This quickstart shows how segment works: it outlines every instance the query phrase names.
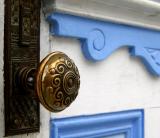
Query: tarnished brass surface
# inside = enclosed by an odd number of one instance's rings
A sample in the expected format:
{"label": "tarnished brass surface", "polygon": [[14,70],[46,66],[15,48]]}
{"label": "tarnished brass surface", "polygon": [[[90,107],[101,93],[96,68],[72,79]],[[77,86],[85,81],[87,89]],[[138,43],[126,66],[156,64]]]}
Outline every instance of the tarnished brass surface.
{"label": "tarnished brass surface", "polygon": [[[5,84],[4,91],[4,106],[5,110],[4,114],[5,122],[5,136],[14,135],[25,133],[37,132],[39,131],[40,123],[39,101],[36,93],[33,88],[32,81],[33,70],[29,70],[27,73],[27,69],[25,70],[20,70],[28,67],[31,69],[37,69],[39,61],[39,54],[40,24],[40,10],[41,0],[5,0],[5,16],[4,39],[4,81],[5,79],[4,86]],[[16,75],[28,76],[22,80],[17,79]],[[29,77],[29,80],[26,79]]]}
{"label": "tarnished brass surface", "polygon": [[80,84],[80,77],[79,72],[75,64],[74,63],[68,56],[61,52],[56,52],[49,54],[40,64],[37,74],[36,81],[36,87],[38,95],[39,98],[44,107],[45,107],[50,111],[54,112],[58,112],[63,110],[71,104],[75,99],[77,97]]}

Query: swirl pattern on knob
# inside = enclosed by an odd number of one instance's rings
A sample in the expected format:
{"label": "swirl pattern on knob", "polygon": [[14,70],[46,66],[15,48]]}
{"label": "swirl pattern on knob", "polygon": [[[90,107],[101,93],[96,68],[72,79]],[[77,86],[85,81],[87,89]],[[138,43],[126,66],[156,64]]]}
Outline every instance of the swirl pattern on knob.
{"label": "swirl pattern on knob", "polygon": [[37,81],[39,85],[37,88],[38,95],[41,102],[47,109],[53,112],[58,112],[63,110],[71,104],[75,99],[77,97],[80,84],[80,79],[79,72],[76,66],[72,60],[62,52],[55,52],[51,54],[42,61],[38,74],[42,74],[38,76],[37,77]]}

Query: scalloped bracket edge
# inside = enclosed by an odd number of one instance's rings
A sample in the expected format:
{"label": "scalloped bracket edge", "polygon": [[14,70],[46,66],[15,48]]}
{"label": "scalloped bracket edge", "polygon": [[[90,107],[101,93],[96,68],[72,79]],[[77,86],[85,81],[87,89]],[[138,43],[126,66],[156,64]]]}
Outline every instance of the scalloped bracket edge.
{"label": "scalloped bracket edge", "polygon": [[139,57],[146,67],[152,74],[156,76],[160,76],[160,31],[144,28],[133,26],[118,23],[107,21],[98,20],[90,18],[55,12],[47,16],[47,20],[50,24],[50,33],[53,35],[59,36],[76,38],[80,40],[82,45],[82,50],[84,55],[88,60],[95,61],[100,61],[105,59],[111,54],[118,49],[122,47],[127,47],[129,48],[129,52],[131,56]]}

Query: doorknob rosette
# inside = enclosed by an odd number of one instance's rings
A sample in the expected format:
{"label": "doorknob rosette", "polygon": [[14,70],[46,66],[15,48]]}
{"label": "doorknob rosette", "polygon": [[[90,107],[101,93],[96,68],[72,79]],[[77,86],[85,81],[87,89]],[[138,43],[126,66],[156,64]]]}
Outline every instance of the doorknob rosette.
{"label": "doorknob rosette", "polygon": [[75,64],[74,63],[68,56],[61,52],[54,52],[50,54],[45,58],[44,58],[40,64],[36,77],[36,88],[39,99],[43,106],[52,112],[58,112],[63,110],[67,107],[74,101],[78,94],[78,92],[80,85],[80,77],[79,72]]}

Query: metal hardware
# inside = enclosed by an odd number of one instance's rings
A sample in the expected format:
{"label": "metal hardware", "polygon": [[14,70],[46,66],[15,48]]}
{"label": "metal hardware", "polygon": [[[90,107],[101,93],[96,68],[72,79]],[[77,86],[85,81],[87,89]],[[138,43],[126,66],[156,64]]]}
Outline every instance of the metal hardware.
{"label": "metal hardware", "polygon": [[38,71],[37,69],[39,62],[39,46],[40,14],[40,0],[6,0],[5,2],[6,6],[5,11],[5,29],[4,64],[5,92],[4,91],[5,103],[5,136],[39,131],[40,122],[39,107],[39,100],[44,107],[50,111],[54,112],[58,112],[63,110],[71,104],[75,99],[77,97],[80,84],[80,78],[78,70],[76,66],[72,60],[68,56],[61,52],[55,52],[48,55],[40,64]]}
{"label": "metal hardware", "polygon": [[4,35],[5,39],[4,44],[4,72],[5,86],[4,90],[5,104],[5,136],[39,131],[40,121],[39,107],[39,103],[37,95],[31,87],[29,81],[25,87],[28,89],[24,89],[19,85],[17,85],[17,81],[16,76],[20,69],[25,67],[36,68],[39,62],[39,43],[40,21],[40,0],[5,0],[5,31]]}
{"label": "metal hardware", "polygon": [[80,79],[79,72],[75,64],[74,63],[68,56],[61,52],[54,52],[50,54],[40,63],[40,65],[36,75],[35,74],[35,68],[24,67],[17,72],[16,78],[16,82],[24,91],[25,92],[29,92],[34,90],[34,85],[35,83],[36,90],[40,101],[43,106],[47,109],[52,112],[58,112],[63,110],[71,104],[75,99],[77,97],[80,84]]}
{"label": "metal hardware", "polygon": [[42,104],[50,111],[54,112],[58,112],[63,110],[71,104],[75,99],[77,97],[80,84],[80,78],[78,70],[75,64],[74,63],[68,56],[61,52],[56,52],[49,54],[41,63],[37,73],[36,84],[36,85],[38,96]]}

